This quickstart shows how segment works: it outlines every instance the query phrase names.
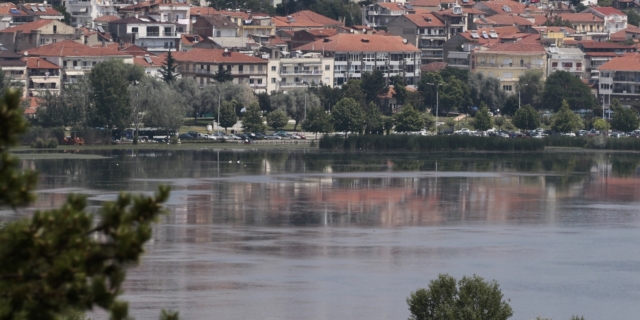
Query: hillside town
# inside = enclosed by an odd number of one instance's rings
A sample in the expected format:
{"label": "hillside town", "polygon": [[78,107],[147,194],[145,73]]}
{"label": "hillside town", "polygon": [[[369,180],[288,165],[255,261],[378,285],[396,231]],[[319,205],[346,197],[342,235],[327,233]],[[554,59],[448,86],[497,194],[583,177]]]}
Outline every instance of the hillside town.
{"label": "hillside town", "polygon": [[[43,95],[45,91],[56,94],[82,76],[88,74],[97,63],[114,59],[143,67],[147,75],[157,78],[168,53],[172,52],[181,77],[193,78],[201,86],[213,85],[215,73],[223,68],[231,74],[233,83],[247,85],[256,93],[272,93],[318,85],[339,88],[350,80],[358,80],[367,72],[380,70],[389,85],[392,78],[402,79],[408,90],[415,90],[423,74],[449,67],[497,78],[503,91],[510,95],[520,94],[519,78],[529,70],[540,70],[543,80],[557,71],[566,71],[588,85],[604,110],[608,110],[614,98],[626,107],[640,101],[640,57],[637,38],[640,28],[630,23],[626,12],[637,9],[640,4],[634,1],[613,1],[611,8],[589,2],[545,1],[522,2],[503,0],[480,1],[466,0],[418,0],[362,4],[361,21],[350,21],[352,25],[308,10],[293,12],[285,16],[271,15],[249,10],[199,6],[186,0],[121,1],[117,0],[60,0],[40,3],[0,3],[0,66],[7,76],[24,85],[23,96],[28,99]],[[391,93],[382,98],[380,103],[394,113],[402,107]],[[27,113],[35,113],[38,104],[33,103]]]}

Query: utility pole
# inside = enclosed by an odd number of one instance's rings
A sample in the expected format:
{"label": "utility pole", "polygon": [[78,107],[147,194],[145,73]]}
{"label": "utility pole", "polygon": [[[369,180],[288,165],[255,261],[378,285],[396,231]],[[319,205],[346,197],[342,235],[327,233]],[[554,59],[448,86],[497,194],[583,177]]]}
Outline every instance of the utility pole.
{"label": "utility pole", "polygon": [[440,83],[426,83],[429,85],[435,86],[436,90],[436,120],[435,124],[436,130],[437,132],[438,124],[439,106],[439,87],[443,85]]}

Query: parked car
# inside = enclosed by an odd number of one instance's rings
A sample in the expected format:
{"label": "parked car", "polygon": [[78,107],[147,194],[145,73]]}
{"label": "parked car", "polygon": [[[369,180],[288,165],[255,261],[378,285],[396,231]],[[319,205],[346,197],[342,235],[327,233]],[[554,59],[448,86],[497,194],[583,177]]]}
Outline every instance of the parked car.
{"label": "parked car", "polygon": [[185,134],[180,134],[178,138],[181,140],[196,140],[196,138],[191,135],[187,133],[183,133]]}
{"label": "parked car", "polygon": [[300,139],[305,140],[306,138],[307,137],[303,134],[301,133],[297,133],[294,135],[297,135]]}
{"label": "parked car", "polygon": [[209,134],[203,134],[203,136],[204,136],[206,140],[218,140],[218,139],[215,135]]}

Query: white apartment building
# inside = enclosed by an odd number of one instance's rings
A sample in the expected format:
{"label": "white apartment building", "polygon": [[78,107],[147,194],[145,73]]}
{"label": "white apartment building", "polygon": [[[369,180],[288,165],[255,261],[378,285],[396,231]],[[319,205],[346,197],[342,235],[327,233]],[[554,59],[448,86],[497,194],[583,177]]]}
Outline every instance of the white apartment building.
{"label": "white apartment building", "polygon": [[179,50],[180,39],[183,32],[181,25],[172,22],[164,21],[155,21],[148,17],[128,17],[126,18],[109,22],[109,29],[116,42],[122,41],[131,43],[147,49],[149,52],[156,53]]}
{"label": "white apartment building", "polygon": [[596,16],[604,20],[604,28],[605,32],[609,32],[611,34],[626,29],[628,25],[627,15],[621,11],[612,7],[590,7],[585,10],[581,13],[591,13]]}
{"label": "white apartment building", "polygon": [[640,103],[640,53],[635,52],[633,53],[628,53],[622,56],[614,58],[599,67],[599,89],[598,91],[601,104],[604,98],[604,103],[605,109],[609,108],[610,103],[613,99],[617,99],[624,105],[630,105]]}
{"label": "white apartment building", "polygon": [[303,54],[300,52],[290,54],[285,53],[283,58],[269,60],[268,69],[268,75],[267,92],[278,91],[299,88],[303,88],[314,85],[325,84],[331,86],[333,85],[333,68],[334,62],[333,57],[323,57],[321,53],[309,53]]}
{"label": "white apartment building", "polygon": [[545,48],[547,55],[547,76],[549,76],[553,73],[559,70],[568,72],[579,78],[583,78],[585,71],[584,53],[579,48],[558,48],[555,44],[551,44],[550,47]]}
{"label": "white apartment building", "polygon": [[93,20],[101,16],[114,15],[118,15],[119,9],[130,5],[129,1],[121,0],[65,0],[63,2],[67,11],[71,16],[71,24],[76,27],[81,26],[92,28],[96,27]]}

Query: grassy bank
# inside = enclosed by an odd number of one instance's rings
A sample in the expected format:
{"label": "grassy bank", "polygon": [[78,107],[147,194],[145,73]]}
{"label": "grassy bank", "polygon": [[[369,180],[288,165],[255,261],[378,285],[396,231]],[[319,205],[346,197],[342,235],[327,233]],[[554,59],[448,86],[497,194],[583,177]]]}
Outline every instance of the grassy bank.
{"label": "grassy bank", "polygon": [[418,136],[396,135],[364,135],[360,136],[352,136],[345,138],[335,136],[329,137],[326,136],[320,139],[319,145],[321,149],[346,150],[364,150],[381,151],[396,150],[419,151],[445,151],[468,150],[495,151],[542,151],[545,145],[543,140],[535,139],[509,139],[493,137],[478,137],[453,135],[445,136]]}

